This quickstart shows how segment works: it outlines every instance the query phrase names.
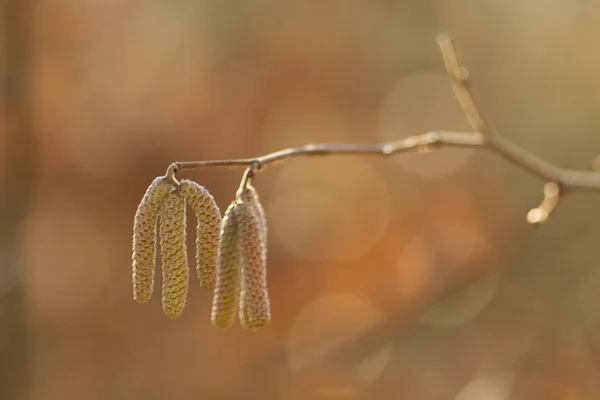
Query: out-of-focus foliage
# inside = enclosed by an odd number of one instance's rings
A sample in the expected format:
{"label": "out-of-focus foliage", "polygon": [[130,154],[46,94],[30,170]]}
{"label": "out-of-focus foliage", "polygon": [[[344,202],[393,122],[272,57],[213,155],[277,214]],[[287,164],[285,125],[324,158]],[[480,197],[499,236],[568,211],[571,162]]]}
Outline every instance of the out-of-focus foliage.
{"label": "out-of-focus foliage", "polygon": [[[261,172],[255,182],[269,220],[269,289],[272,306],[271,325],[253,334],[239,327],[217,331],[210,324],[211,297],[193,278],[186,309],[174,322],[162,314],[157,288],[151,302],[141,305],[131,299],[131,227],[136,207],[148,184],[173,161],[247,157],[310,142],[375,143],[436,129],[469,130],[454,98],[433,38],[443,30],[452,36],[471,74],[474,93],[491,125],[515,143],[565,168],[589,169],[600,148],[600,49],[600,6],[594,1],[443,0],[367,1],[222,1],[40,0],[35,7],[32,77],[39,177],[29,215],[23,224],[19,278],[26,295],[26,320],[32,354],[23,399],[438,399],[600,399],[600,270],[597,266],[600,235],[600,199],[596,193],[572,195],[541,230],[526,225],[525,214],[541,200],[543,183],[490,152],[452,149],[388,159],[361,158],[293,159]],[[242,170],[207,169],[184,173],[211,191],[223,211],[233,198]],[[430,308],[423,305],[458,281],[461,288]],[[12,367],[9,360],[0,360],[0,374]],[[188,238],[193,242],[194,225],[190,220]]]}

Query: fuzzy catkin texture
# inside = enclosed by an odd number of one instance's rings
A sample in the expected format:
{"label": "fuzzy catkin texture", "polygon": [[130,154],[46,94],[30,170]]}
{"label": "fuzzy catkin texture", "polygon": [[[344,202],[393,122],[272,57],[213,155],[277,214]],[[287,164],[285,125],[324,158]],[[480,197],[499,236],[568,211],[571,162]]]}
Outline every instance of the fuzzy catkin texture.
{"label": "fuzzy catkin texture", "polygon": [[152,294],[154,281],[154,273],[156,266],[156,247],[157,221],[165,197],[173,187],[164,177],[157,177],[148,188],[141,201],[138,207],[134,218],[132,258],[132,270],[133,296],[136,301],[141,302],[145,302],[149,300]]}
{"label": "fuzzy catkin texture", "polygon": [[241,258],[239,242],[239,230],[236,209],[238,204],[234,201],[228,208],[225,213],[222,223],[217,261],[216,281],[213,299],[211,321],[214,327],[221,328],[226,328],[232,325],[235,318],[239,298],[240,286],[240,280]]}
{"label": "fuzzy catkin texture", "polygon": [[259,219],[260,227],[263,239],[265,252],[266,253],[267,245],[266,247],[268,230],[267,225],[266,214],[262,205],[260,199],[256,190],[251,184],[248,184],[243,194],[243,201],[251,204],[254,208],[254,210],[257,215]]}
{"label": "fuzzy catkin texture", "polygon": [[270,320],[270,304],[267,287],[266,248],[264,233],[264,228],[261,224],[261,219],[257,212],[256,204],[244,202],[238,205],[237,214],[239,221],[239,237],[242,260],[241,292],[239,314],[240,322],[245,329],[256,329],[266,326]]}
{"label": "fuzzy catkin texture", "polygon": [[186,217],[185,200],[178,192],[172,191],[165,198],[159,224],[159,230],[162,260],[163,285],[162,290],[162,304],[165,314],[172,318],[178,318],[185,306],[189,283],[189,270],[187,260],[186,241]]}
{"label": "fuzzy catkin texture", "polygon": [[181,194],[189,205],[194,210],[197,222],[196,252],[197,272],[198,278],[202,287],[213,291],[215,286],[217,257],[222,219],[217,205],[213,197],[206,189],[195,182],[187,180],[181,180],[180,187]]}

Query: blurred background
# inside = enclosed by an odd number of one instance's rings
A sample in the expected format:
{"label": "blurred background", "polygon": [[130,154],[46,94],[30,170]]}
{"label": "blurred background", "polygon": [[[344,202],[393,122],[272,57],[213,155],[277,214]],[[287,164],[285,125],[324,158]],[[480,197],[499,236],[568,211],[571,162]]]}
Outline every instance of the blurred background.
{"label": "blurred background", "polygon": [[[193,273],[187,307],[180,319],[171,320],[162,314],[159,295],[142,306],[131,299],[131,228],[136,207],[149,183],[173,161],[250,157],[311,142],[374,143],[437,129],[469,130],[444,71],[434,36],[449,32],[471,74],[474,94],[492,127],[516,143],[563,168],[584,169],[600,166],[600,112],[600,3],[594,1],[502,0],[333,0],[274,1],[3,0],[1,12],[0,182],[0,399],[282,399],[429,399],[472,400],[547,399],[600,399],[600,268],[597,248],[600,241],[600,193],[574,193],[539,230],[525,223],[526,212],[540,203],[544,183],[487,151],[448,149],[393,158],[341,157],[290,160],[261,172],[255,182],[269,218],[269,283],[272,305],[272,324],[257,332],[244,331],[239,325],[216,331],[210,324],[211,294],[200,288]],[[223,210],[233,198],[243,170],[215,169],[188,171],[181,175],[208,188]],[[193,263],[194,219],[190,214],[188,248]]]}

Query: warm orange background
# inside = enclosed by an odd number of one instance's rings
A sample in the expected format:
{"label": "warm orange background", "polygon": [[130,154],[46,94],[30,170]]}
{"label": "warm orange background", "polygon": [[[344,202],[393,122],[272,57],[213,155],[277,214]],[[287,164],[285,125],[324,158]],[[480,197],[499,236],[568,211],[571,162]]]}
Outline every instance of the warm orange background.
{"label": "warm orange background", "polygon": [[[469,130],[452,93],[434,38],[441,31],[450,33],[471,73],[474,93],[491,126],[519,145],[565,168],[589,169],[600,148],[600,7],[596,1],[459,0],[229,1],[39,0],[31,7],[32,55],[30,59],[36,171],[30,207],[20,224],[19,251],[17,274],[2,277],[0,296],[17,289],[23,297],[1,297],[0,346],[19,349],[0,359],[0,374],[7,376],[16,365],[24,365],[4,385],[20,387],[18,399],[275,399],[410,399],[423,400],[600,399],[600,272],[597,253],[600,240],[600,193],[573,194],[540,230],[526,225],[526,212],[541,202],[543,183],[490,152],[451,149],[390,159],[347,157],[290,160],[267,169],[255,181],[269,220],[269,279],[273,323],[256,333],[245,331],[238,324],[225,331],[210,326],[211,296],[193,280],[184,316],[173,321],[162,314],[158,295],[144,306],[133,302],[131,284],[131,229],[135,209],[148,184],[173,161],[249,157],[311,142],[373,143],[437,129]],[[223,210],[234,196],[242,170],[204,169],[182,174],[208,188]],[[2,165],[3,180],[22,165]],[[193,262],[193,219],[190,215],[190,258]],[[23,331],[9,329],[17,320]]]}

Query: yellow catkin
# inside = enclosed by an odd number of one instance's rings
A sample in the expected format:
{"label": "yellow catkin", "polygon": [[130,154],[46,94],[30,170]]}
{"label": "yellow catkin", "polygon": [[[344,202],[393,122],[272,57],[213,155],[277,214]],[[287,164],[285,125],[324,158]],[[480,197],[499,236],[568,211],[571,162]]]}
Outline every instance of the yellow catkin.
{"label": "yellow catkin", "polygon": [[266,215],[263,207],[261,203],[257,192],[255,188],[249,183],[246,189],[243,194],[243,201],[252,204],[257,215],[259,219],[260,227],[262,233],[263,241],[265,244],[264,248],[266,253],[267,245],[266,247],[268,230],[267,228]]}
{"label": "yellow catkin", "polygon": [[165,197],[173,187],[164,177],[157,177],[148,188],[139,205],[135,214],[133,230],[132,269],[133,296],[136,301],[141,302],[145,302],[149,300],[152,294],[154,281],[154,273],[156,266],[156,248],[157,220]]}
{"label": "yellow catkin", "polygon": [[186,240],[186,218],[185,199],[176,191],[172,191],[165,198],[160,218],[159,229],[163,273],[162,304],[164,313],[172,318],[178,318],[185,306],[189,283],[189,270],[187,261]]}
{"label": "yellow catkin", "polygon": [[239,231],[237,213],[237,203],[233,201],[226,211],[223,218],[220,235],[220,239],[217,260],[216,281],[213,299],[211,321],[214,327],[221,328],[226,328],[232,325],[235,318],[240,292],[240,277],[241,259],[239,241]]}
{"label": "yellow catkin", "polygon": [[[239,316],[242,327],[253,330],[266,326],[270,320],[270,302],[267,287],[266,246],[266,221],[263,210],[257,195],[255,191],[247,196],[245,192],[243,198],[249,200],[239,204],[237,212],[239,227],[239,236],[242,261],[241,292],[239,307]],[[250,187],[245,191],[249,192],[254,188]]]}
{"label": "yellow catkin", "polygon": [[206,189],[195,182],[187,180],[182,180],[180,184],[180,192],[186,201],[195,212],[197,223],[196,252],[197,273],[201,286],[212,291],[215,285],[217,257],[222,219],[217,205],[213,197]]}

